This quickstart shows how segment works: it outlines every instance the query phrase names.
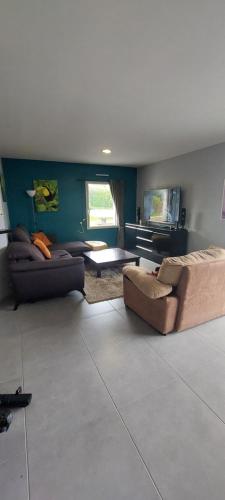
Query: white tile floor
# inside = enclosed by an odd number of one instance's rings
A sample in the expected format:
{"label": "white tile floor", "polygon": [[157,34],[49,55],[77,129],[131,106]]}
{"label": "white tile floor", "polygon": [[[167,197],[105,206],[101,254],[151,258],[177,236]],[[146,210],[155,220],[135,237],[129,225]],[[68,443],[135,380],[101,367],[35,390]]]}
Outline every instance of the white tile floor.
{"label": "white tile floor", "polygon": [[0,500],[225,500],[225,317],[185,332],[166,336],[159,335],[132,312],[124,308],[122,298],[89,306],[77,292],[65,298],[23,305],[15,313],[5,306],[0,309],[0,392],[13,391],[21,382],[25,390],[33,393],[32,405],[25,410],[16,411],[10,431],[0,435]]}

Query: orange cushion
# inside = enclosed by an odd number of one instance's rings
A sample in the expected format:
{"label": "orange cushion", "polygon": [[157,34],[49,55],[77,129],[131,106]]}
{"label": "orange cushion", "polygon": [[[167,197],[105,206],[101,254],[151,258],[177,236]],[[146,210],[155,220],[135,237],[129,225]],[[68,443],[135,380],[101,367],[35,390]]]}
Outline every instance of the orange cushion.
{"label": "orange cushion", "polygon": [[46,235],[45,233],[40,231],[41,232],[32,233],[32,240],[38,239],[42,241],[46,246],[50,246],[52,243]]}
{"label": "orange cushion", "polygon": [[45,244],[40,239],[36,238],[33,243],[34,243],[35,247],[36,245],[42,253],[47,259],[51,259],[51,254],[49,250]]}

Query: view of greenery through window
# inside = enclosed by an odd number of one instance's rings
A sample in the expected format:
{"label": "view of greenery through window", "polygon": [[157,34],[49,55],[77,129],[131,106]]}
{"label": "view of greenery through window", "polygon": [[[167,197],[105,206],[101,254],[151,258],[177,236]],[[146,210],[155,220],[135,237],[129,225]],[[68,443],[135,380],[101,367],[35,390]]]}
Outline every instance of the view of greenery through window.
{"label": "view of greenery through window", "polygon": [[114,203],[112,197],[109,183],[104,183],[88,182],[86,187],[87,191],[88,221],[88,227],[99,227],[116,226],[116,212]]}

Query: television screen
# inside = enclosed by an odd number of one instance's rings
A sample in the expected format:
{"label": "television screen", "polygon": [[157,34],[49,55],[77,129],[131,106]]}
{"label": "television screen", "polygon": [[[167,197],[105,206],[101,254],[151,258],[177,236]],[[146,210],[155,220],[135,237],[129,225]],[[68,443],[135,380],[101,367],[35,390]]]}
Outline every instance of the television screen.
{"label": "television screen", "polygon": [[181,192],[180,187],[172,187],[174,188],[157,189],[153,189],[144,193],[144,220],[157,223],[175,223],[179,221],[180,207],[180,202]]}

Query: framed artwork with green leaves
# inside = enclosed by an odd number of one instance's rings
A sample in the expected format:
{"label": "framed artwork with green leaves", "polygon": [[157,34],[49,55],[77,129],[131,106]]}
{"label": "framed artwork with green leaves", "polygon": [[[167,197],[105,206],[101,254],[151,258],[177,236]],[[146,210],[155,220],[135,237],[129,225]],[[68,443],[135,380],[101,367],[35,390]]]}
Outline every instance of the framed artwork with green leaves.
{"label": "framed artwork with green leaves", "polygon": [[35,206],[37,212],[57,212],[59,209],[59,201],[58,184],[58,180],[33,180],[34,188],[36,192],[35,197]]}

